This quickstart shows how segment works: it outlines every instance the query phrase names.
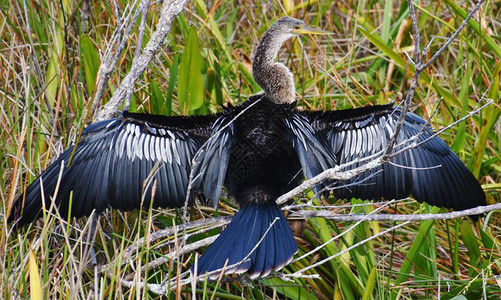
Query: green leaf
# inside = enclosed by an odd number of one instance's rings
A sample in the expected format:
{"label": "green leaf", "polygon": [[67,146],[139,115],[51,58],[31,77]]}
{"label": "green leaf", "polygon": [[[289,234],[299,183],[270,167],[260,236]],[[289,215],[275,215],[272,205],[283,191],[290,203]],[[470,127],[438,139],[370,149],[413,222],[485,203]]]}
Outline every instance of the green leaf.
{"label": "green leaf", "polygon": [[47,67],[46,78],[46,86],[45,95],[51,107],[54,107],[57,98],[58,90],[60,85],[62,74],[61,75],[60,63],[64,54],[63,50],[64,48],[64,43],[62,34],[59,31],[55,33],[54,41],[49,48],[49,62]]}
{"label": "green leaf", "polygon": [[[329,264],[332,270],[336,272],[337,281],[340,282],[339,286],[343,295],[344,299],[350,299],[356,295],[361,295],[364,289],[359,280],[351,270],[348,261],[351,254],[347,253],[345,255],[329,260]],[[332,228],[329,224],[328,220],[321,218],[313,218],[309,220],[312,227],[322,242],[328,242],[332,237]],[[331,242],[325,245],[324,250],[328,256],[332,256],[340,251],[333,242]],[[346,234],[345,238],[347,238]]]}
{"label": "green leaf", "polygon": [[[461,82],[461,89],[459,95],[459,99],[462,104],[461,111],[461,117],[464,117],[466,115],[468,107],[468,96],[470,80],[471,79],[472,59],[471,54],[467,59],[465,69],[462,73],[463,75]],[[455,153],[459,153],[459,151],[463,149],[466,136],[465,138],[466,122],[461,122],[458,126],[456,140],[455,138],[454,144],[450,147]],[[463,58],[463,55],[459,56]]]}
{"label": "green leaf", "polygon": [[188,114],[201,107],[203,103],[203,94],[204,88],[202,82],[202,59],[200,54],[198,36],[195,28],[191,26],[188,36],[187,43],[182,56],[180,66],[178,88],[178,101],[180,112]]}
{"label": "green leaf", "polygon": [[138,106],[139,108],[141,107],[140,103],[136,102],[138,101],[137,97],[135,97],[134,92],[131,96],[131,98],[129,106],[128,111],[133,112],[144,112],[144,108],[143,111],[138,111]]}
{"label": "green leaf", "polygon": [[279,278],[273,278],[269,279],[264,279],[263,281],[265,284],[273,286],[278,294],[282,294],[288,299],[311,299],[313,300],[318,298],[315,295],[315,294],[305,289],[290,283]]}
{"label": "green leaf", "polygon": [[364,292],[362,296],[362,300],[370,300],[372,297],[376,281],[377,275],[376,277],[377,273],[376,267],[373,267],[371,270],[369,277],[367,281],[366,286]]}
{"label": "green leaf", "polygon": [[480,232],[482,240],[482,241],[484,248],[489,249],[493,249],[494,251],[495,244],[496,246],[495,239],[492,235],[492,233],[490,229],[489,228],[487,232],[481,229],[480,228]]}
{"label": "green leaf", "polygon": [[93,94],[95,86],[96,80],[97,75],[100,63],[100,59],[98,51],[94,44],[90,38],[87,34],[83,34],[80,40],[80,44],[81,52],[83,56],[83,65],[85,73],[85,79],[89,94]]}
{"label": "green leaf", "polygon": [[165,103],[163,95],[160,90],[157,83],[153,80],[150,80],[149,84],[150,92],[150,101],[152,109],[152,113],[155,114],[164,114],[165,116]]}
{"label": "green leaf", "polygon": [[207,71],[207,78],[206,83],[208,96],[209,94],[212,100],[213,98],[218,106],[224,105],[223,104],[222,85],[218,68],[218,66],[216,66],[216,70],[209,68]]}
{"label": "green leaf", "polygon": [[[497,108],[493,108],[487,110],[484,114],[484,122],[486,122],[481,125],[481,129],[477,139],[474,151],[472,156],[473,158],[470,162],[469,167],[472,172],[477,178],[479,177],[485,150],[487,146],[488,137],[497,121],[501,116],[501,110]],[[496,103],[500,97],[499,92],[500,79],[501,69],[501,62],[499,62],[495,69],[495,74],[497,74],[494,78],[488,94],[488,98],[493,99]]]}
{"label": "green leaf", "polygon": [[167,93],[165,101],[165,115],[171,115],[172,107],[172,99],[174,88],[177,82],[178,78],[178,77],[179,55],[175,55],[169,70],[170,70],[169,75],[169,84]]}
{"label": "green leaf", "polygon": [[42,292],[40,274],[39,276],[38,267],[39,269],[35,256],[35,254],[30,249],[29,256],[29,264],[30,286],[30,293],[31,299],[35,300],[42,299]]}
{"label": "green leaf", "polygon": [[470,267],[468,271],[468,276],[472,277],[478,274],[477,267],[479,264],[481,255],[479,246],[475,235],[473,231],[471,222],[467,220],[463,220],[460,229],[461,233],[461,237],[463,241],[465,246],[468,250],[470,261],[469,263]]}

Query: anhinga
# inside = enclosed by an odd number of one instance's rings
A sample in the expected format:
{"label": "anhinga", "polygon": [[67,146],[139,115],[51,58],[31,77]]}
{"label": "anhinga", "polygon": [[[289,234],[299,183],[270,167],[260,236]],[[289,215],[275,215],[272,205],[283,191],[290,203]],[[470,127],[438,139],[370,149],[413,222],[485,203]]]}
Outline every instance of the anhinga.
{"label": "anhinga", "polygon": [[[222,268],[227,263],[226,274],[247,272],[252,277],[264,276],[281,268],[290,261],[298,248],[287,222],[276,201],[279,196],[296,186],[305,178],[310,178],[331,167],[375,154],[385,148],[394,131],[401,110],[389,104],[337,111],[300,111],[295,109],[295,88],[292,74],[287,67],[276,61],[278,51],[286,40],[301,33],[322,34],[326,32],[306,26],[304,22],[288,17],[278,20],[265,34],[253,58],[253,77],[264,91],[235,107],[229,106],[220,113],[205,116],[171,117],[124,112],[118,118],[95,123],[87,127],[77,145],[68,149],[33,182],[15,204],[10,220],[21,226],[36,219],[41,211],[43,198],[47,208],[53,200],[63,216],[68,215],[70,193],[72,198],[71,217],[87,216],[94,210],[99,213],[109,206],[122,210],[137,209],[141,204],[150,207],[153,182],[157,182],[153,200],[153,207],[182,207],[187,199],[191,205],[197,196],[210,200],[216,205],[223,185],[235,196],[240,208],[224,231],[199,259],[197,272],[201,274]],[[461,210],[486,204],[484,192],[473,175],[441,139],[435,136],[420,146],[393,157],[390,164],[386,164],[346,182],[331,183],[334,196],[341,198],[387,199],[402,198],[412,195],[416,200],[438,206]],[[397,143],[418,135],[417,143],[430,138],[434,133],[422,118],[408,112],[398,138]],[[59,179],[57,195],[53,197]],[[61,165],[64,169],[59,180]]]}

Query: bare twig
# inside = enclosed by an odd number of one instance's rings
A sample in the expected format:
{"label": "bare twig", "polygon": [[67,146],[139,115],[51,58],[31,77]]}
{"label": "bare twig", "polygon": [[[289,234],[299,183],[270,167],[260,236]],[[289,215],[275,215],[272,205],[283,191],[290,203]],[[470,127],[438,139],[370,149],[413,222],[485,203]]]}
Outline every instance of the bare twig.
{"label": "bare twig", "polygon": [[[327,180],[331,180],[346,181],[358,175],[380,166],[384,163],[383,158],[383,150],[372,155],[349,162],[324,171],[316,176],[310,179],[304,181],[298,186],[286,193],[280,196],[277,200],[277,204],[282,204],[310,189]],[[473,110],[464,116],[434,133],[424,140],[418,143],[415,142],[423,132],[421,132],[414,136],[401,142],[393,147],[394,151],[387,156],[389,158],[394,157],[412,149],[419,147],[428,142],[442,133],[461,122],[465,121],[494,103],[492,98],[483,105]],[[355,164],[365,163],[356,168],[344,171],[347,168]],[[487,91],[483,94],[485,95]]]}
{"label": "bare twig", "polygon": [[[410,139],[404,141],[395,147],[396,149],[400,149],[391,153],[390,157],[396,156],[404,152],[421,146],[442,133],[447,130],[461,122],[462,122],[470,118],[474,115],[479,113],[481,111],[494,103],[493,99],[489,99],[485,104],[478,108],[476,108],[467,114],[463,117],[444,127],[439,130],[432,135],[422,141],[418,143],[413,143],[419,136],[419,134],[410,138]],[[405,145],[403,144],[409,144],[408,146],[401,148],[398,147]]]}
{"label": "bare twig", "polygon": [[[389,159],[406,116],[409,110],[412,98],[417,87],[420,74],[436,60],[436,59],[453,41],[467,24],[469,20],[482,4],[484,0],[479,1],[472,11],[470,11],[467,17],[441,48],[436,52],[428,62],[424,63],[423,62],[424,53],[421,53],[420,48],[420,39],[419,30],[417,26],[417,19],[412,0],[408,0],[409,5],[409,9],[413,31],[414,44],[415,50],[415,57],[413,63],[415,67],[415,71],[408,92],[404,101],[404,105],[398,120],[394,133],[382,158],[383,162],[385,162]],[[424,51],[428,51],[426,46]]]}
{"label": "bare twig", "polygon": [[415,72],[411,81],[410,84],[409,90],[404,101],[403,109],[401,111],[395,128],[394,133],[382,157],[382,163],[388,161],[390,155],[393,149],[410,107],[411,102],[414,95],[415,90],[417,87],[419,78],[421,71],[417,66],[421,65],[420,40],[419,30],[417,26],[417,20],[412,0],[408,0],[411,20],[415,45],[415,58],[413,63],[416,67]]}
{"label": "bare twig", "polygon": [[[188,0],[177,0],[175,1],[164,1],[161,11],[159,20],[155,30],[140,56],[134,58],[131,69],[122,81],[120,85],[113,95],[109,102],[95,115],[94,120],[97,121],[111,118],[117,111],[121,103],[124,103],[124,108],[128,108],[129,102],[133,91],[133,87],[136,81],[145,70],[150,62],[159,51],[165,43],[167,35],[170,31],[172,23],[175,17],[180,13]],[[93,105],[97,106],[102,96],[96,93]],[[107,71],[115,65],[113,64],[106,67],[105,71]]]}
{"label": "bare twig", "polygon": [[[411,222],[427,220],[439,220],[450,219],[480,214],[501,209],[501,203],[494,205],[479,207],[462,211],[458,211],[439,214],[392,215],[379,214],[359,215],[334,215],[327,211],[303,211],[299,213],[309,212],[305,218],[314,217],[319,217],[331,219],[339,221],[350,221],[359,222],[350,227],[351,228],[363,221],[403,221],[403,223],[396,225],[367,238],[333,255],[306,267],[292,274],[278,274],[278,276],[293,277],[304,277],[303,273],[344,254],[349,251],[364,244],[369,241],[384,235]],[[176,288],[176,283],[183,285],[188,284],[191,280],[188,276],[188,271],[180,275],[183,279],[178,282],[171,282],[167,281],[161,284],[147,284],[146,287],[150,291],[159,294],[164,294],[171,290]],[[218,237],[212,237],[184,246],[178,253],[177,251],[166,254],[170,259],[180,254],[189,252],[204,246],[210,243]],[[125,287],[133,282],[122,279],[121,282]],[[204,275],[197,276],[197,280],[204,280]],[[238,263],[226,267],[226,269],[236,267]],[[233,280],[239,281],[245,278],[240,277]],[[139,286],[144,286],[144,282],[139,282]],[[295,212],[289,216],[296,217]],[[153,266],[159,265],[156,262]],[[270,276],[276,276],[274,273]],[[349,232],[348,228],[345,232]],[[221,270],[215,270],[218,272]]]}
{"label": "bare twig", "polygon": [[501,210],[501,203],[500,203],[490,205],[477,207],[460,211],[454,211],[445,213],[433,214],[407,214],[403,215],[393,214],[372,214],[368,215],[348,214],[338,214],[332,211],[326,210],[302,210],[289,213],[289,218],[307,219],[315,217],[320,217],[337,221],[351,222],[366,221],[412,221],[435,220],[440,220],[453,219],[468,216],[474,216],[497,210]]}
{"label": "bare twig", "polygon": [[[115,17],[117,21],[117,26],[113,34],[103,55],[102,54],[101,63],[97,75],[95,92],[91,107],[90,115],[94,115],[97,109],[100,105],[101,100],[104,95],[106,86],[110,77],[116,66],[116,64],[124,49],[130,33],[139,15],[140,9],[138,8],[132,16],[131,11],[125,10],[123,17],[120,17],[118,11],[116,3],[114,1]],[[123,21],[129,20],[126,28],[124,29]],[[135,8],[137,1],[135,1],[132,6]],[[121,34],[122,30],[124,31],[124,35]],[[116,44],[116,47],[112,46]]]}
{"label": "bare twig", "polygon": [[324,171],[318,175],[312,178],[301,183],[301,184],[290,191],[284,194],[277,199],[277,204],[282,204],[286,202],[296,196],[302,193],[306,190],[310,189],[328,179],[332,180],[345,181],[374,168],[380,166],[383,162],[381,157],[382,151],[377,154],[370,157],[377,157],[371,161],[356,168],[346,171],[342,171],[347,165],[341,165]]}
{"label": "bare twig", "polygon": [[[119,279],[123,286],[130,286],[133,284],[139,284],[140,287],[145,287],[150,291],[157,294],[165,294],[172,290],[176,289],[178,286],[182,286],[188,284],[193,280],[205,280],[206,274],[200,274],[195,276],[188,271],[180,274],[175,278],[171,279],[168,279],[161,284],[146,284],[143,282],[136,282],[125,279]],[[196,249],[203,247],[213,242],[218,236],[213,236],[197,242],[184,246],[180,249],[167,254],[165,260],[160,260],[153,263],[154,268],[160,263],[165,262],[178,256],[195,250]],[[230,265],[226,265],[222,268],[206,273],[209,276],[233,269],[237,267],[244,262],[248,260],[250,256],[262,242],[267,235],[269,231],[274,225],[278,218],[277,218],[271,222],[264,234],[256,244],[244,258],[240,261]],[[112,272],[108,270],[108,276],[113,276]],[[221,280],[223,276],[219,276],[217,280]],[[235,280],[242,281],[242,277]],[[101,272],[106,269],[100,268]],[[107,269],[112,269],[107,266]]]}
{"label": "bare twig", "polygon": [[141,52],[144,33],[146,26],[147,15],[150,3],[150,0],[141,0],[141,11],[142,9],[141,21],[140,25],[138,29],[139,31],[136,46],[134,58],[139,56]]}

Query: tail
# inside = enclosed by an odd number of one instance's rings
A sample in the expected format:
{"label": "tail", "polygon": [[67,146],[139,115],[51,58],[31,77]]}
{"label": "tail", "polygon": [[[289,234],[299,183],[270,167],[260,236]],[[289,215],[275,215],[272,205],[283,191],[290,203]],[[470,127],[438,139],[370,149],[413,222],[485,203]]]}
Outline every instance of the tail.
{"label": "tail", "polygon": [[[226,274],[247,272],[251,278],[267,276],[270,272],[279,270],[289,262],[297,251],[297,245],[283,213],[274,201],[263,205],[251,204],[240,209],[227,227],[199,259],[196,273],[201,275],[207,273],[210,279],[217,279],[223,271]],[[192,266],[192,272],[196,271]]]}

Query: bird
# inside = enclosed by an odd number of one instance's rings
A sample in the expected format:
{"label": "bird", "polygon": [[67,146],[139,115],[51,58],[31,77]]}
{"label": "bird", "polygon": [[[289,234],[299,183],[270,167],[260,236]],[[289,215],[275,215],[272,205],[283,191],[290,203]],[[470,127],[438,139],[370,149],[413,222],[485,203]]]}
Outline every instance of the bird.
{"label": "bird", "polygon": [[[240,208],[227,226],[191,268],[192,275],[205,274],[212,280],[223,274],[246,274],[251,278],[264,277],[290,263],[298,248],[287,221],[276,200],[280,196],[298,185],[306,178],[312,178],[330,168],[350,163],[344,170],[358,167],[363,159],[385,150],[392,137],[402,110],[393,104],[379,105],[332,111],[307,111],[298,109],[293,75],[287,66],[277,60],[278,52],[286,41],[301,34],[331,34],[326,31],[308,26],[304,21],[284,16],[276,21],[264,34],[253,56],[252,73],[255,81],[263,90],[238,105],[229,104],[218,113],[189,116],[163,116],[123,111],[119,117],[94,123],[85,128],[79,141],[61,154],[16,200],[9,218],[16,228],[37,220],[43,208],[57,207],[62,217],[80,217],[102,212],[109,207],[124,211],[153,206],[171,208],[194,204],[196,200],[211,201],[216,208],[223,186],[233,195]],[[418,145],[390,158],[388,162],[345,181],[328,181],[314,188],[317,195],[327,192],[340,199],[400,199],[411,195],[418,201],[441,207],[459,210],[486,205],[486,198],[483,190],[475,177],[439,136],[435,135],[428,122],[410,111],[406,115],[396,142],[401,144],[410,139]]]}

